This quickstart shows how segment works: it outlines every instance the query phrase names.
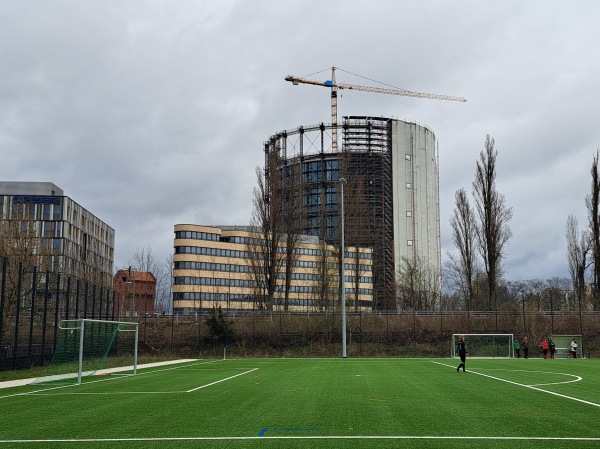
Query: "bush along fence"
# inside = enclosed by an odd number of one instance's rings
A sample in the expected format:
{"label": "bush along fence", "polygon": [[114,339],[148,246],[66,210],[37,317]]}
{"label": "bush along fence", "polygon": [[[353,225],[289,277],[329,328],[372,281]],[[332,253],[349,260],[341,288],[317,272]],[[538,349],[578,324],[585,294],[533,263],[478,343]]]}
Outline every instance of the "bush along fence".
{"label": "bush along fence", "polygon": [[[145,317],[140,324],[140,354],[169,355],[199,358],[238,357],[339,357],[342,353],[342,331],[341,314],[337,312],[302,313],[282,312],[267,313],[258,311],[238,312],[215,309],[201,314]],[[530,357],[538,356],[537,348],[543,339],[555,335],[580,335],[583,328],[584,341],[583,356],[600,356],[600,314],[588,312],[582,316],[577,312],[530,312],[524,317],[511,313],[479,312],[475,314],[460,311],[444,312],[408,312],[394,313],[347,313],[347,353],[349,357],[448,357],[451,353],[452,333],[482,333],[511,334],[520,341],[527,335],[530,343]]]}
{"label": "bush along fence", "polygon": [[[203,358],[238,357],[339,357],[342,353],[342,325],[339,311],[317,312],[294,312],[237,311],[214,308],[190,315],[167,315],[156,313],[124,318],[116,315],[113,289],[92,282],[47,271],[39,273],[35,268],[8,274],[6,259],[0,259],[0,370],[14,370],[47,364],[54,352],[59,320],[80,318],[139,322],[139,351],[141,359],[186,357]],[[538,343],[552,335],[583,335],[582,356],[600,357],[600,314],[596,312],[555,311],[551,312],[524,310],[518,311],[402,311],[391,313],[371,312],[347,313],[347,356],[352,357],[446,357],[450,355],[451,336],[455,333],[510,333],[520,340],[527,334],[530,344],[530,356],[536,356]]]}

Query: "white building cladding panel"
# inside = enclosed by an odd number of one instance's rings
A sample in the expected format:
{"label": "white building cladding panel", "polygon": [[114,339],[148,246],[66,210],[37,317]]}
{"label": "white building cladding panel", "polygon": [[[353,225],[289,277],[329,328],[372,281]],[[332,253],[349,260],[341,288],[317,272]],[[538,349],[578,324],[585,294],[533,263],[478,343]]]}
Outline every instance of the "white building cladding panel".
{"label": "white building cladding panel", "polygon": [[436,142],[434,134],[428,129],[417,124],[394,120],[392,124],[392,158],[394,217],[394,258],[396,268],[400,267],[403,257],[413,261],[418,258],[427,263],[434,272],[440,272],[440,259],[439,188]]}

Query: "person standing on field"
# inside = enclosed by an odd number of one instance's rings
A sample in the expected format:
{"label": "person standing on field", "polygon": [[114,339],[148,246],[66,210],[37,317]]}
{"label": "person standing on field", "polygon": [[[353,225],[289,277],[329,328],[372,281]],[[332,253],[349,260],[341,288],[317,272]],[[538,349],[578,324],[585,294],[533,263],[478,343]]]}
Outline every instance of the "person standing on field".
{"label": "person standing on field", "polygon": [[546,339],[544,339],[541,344],[541,350],[544,359],[547,359],[548,355],[548,350],[549,348],[548,343]]}
{"label": "person standing on field", "polygon": [[576,359],[577,349],[578,347],[577,342],[574,338],[571,343],[571,351],[574,359],[575,357]]}
{"label": "person standing on field", "polygon": [[556,357],[554,355],[556,351],[556,347],[554,341],[551,339],[550,338],[549,344],[550,358],[553,359]]}
{"label": "person standing on field", "polygon": [[521,347],[522,347],[523,351],[524,357],[526,360],[528,357],[528,340],[527,336],[524,336]]}
{"label": "person standing on field", "polygon": [[465,372],[466,352],[467,353],[466,349],[465,336],[461,335],[457,344],[457,348],[456,349],[461,361],[461,362],[455,371],[459,372],[460,368],[462,367],[463,372]]}
{"label": "person standing on field", "polygon": [[520,358],[520,354],[521,346],[518,340],[515,339],[513,344],[514,350],[516,357],[516,358]]}

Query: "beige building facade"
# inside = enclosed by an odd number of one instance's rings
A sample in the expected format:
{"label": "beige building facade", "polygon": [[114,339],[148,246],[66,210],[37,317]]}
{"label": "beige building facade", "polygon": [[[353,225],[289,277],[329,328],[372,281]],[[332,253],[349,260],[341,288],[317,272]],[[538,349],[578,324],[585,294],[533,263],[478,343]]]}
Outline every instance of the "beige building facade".
{"label": "beige building facade", "polygon": [[[257,236],[247,227],[218,227],[189,224],[177,224],[174,228],[173,285],[173,309],[175,313],[193,313],[217,307],[227,310],[251,310],[264,307],[269,303],[264,296],[265,292],[259,286],[256,264],[258,248],[256,244]],[[294,259],[286,305],[285,284],[285,263],[280,264],[277,289],[272,302],[272,310],[309,311],[338,309],[341,290],[339,280],[339,256],[336,248],[310,236],[302,236],[301,242],[294,252]],[[371,310],[373,298],[373,249],[348,247],[346,251],[345,264],[345,287],[346,303],[349,310]],[[281,244],[278,250],[284,260],[286,252],[285,243]]]}

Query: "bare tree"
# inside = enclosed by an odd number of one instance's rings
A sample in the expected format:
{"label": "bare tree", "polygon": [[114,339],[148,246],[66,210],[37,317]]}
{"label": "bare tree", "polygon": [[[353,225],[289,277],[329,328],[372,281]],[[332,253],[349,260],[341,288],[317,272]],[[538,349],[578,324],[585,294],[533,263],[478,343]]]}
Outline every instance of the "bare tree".
{"label": "bare tree", "polygon": [[[173,255],[168,255],[162,260],[157,259],[151,247],[142,248],[136,247],[128,260],[126,269],[131,269],[132,271],[152,273],[156,281],[156,286],[153,298],[154,310],[162,312],[170,312],[172,308],[173,259]],[[149,291],[138,290],[135,295],[139,297],[145,302],[148,298],[143,295],[151,295]]]}
{"label": "bare tree", "polygon": [[595,309],[600,308],[600,292],[598,288],[598,283],[600,280],[600,174],[598,168],[599,153],[597,152],[593,160],[591,171],[591,177],[592,177],[590,194],[585,199],[588,215],[590,235],[591,253],[593,265],[592,296],[592,302]]}
{"label": "bare tree", "polygon": [[497,304],[496,291],[498,280],[502,272],[502,263],[505,247],[512,235],[508,223],[512,217],[512,208],[506,207],[504,195],[497,192],[496,185],[496,161],[498,153],[494,146],[494,139],[487,134],[485,144],[485,150],[480,152],[480,158],[476,164],[476,174],[473,183],[473,192],[479,224],[477,228],[477,237],[479,250],[483,260],[487,277],[488,293],[488,308],[490,311],[493,303],[497,311]]}
{"label": "bare tree", "polygon": [[11,315],[15,309],[19,280],[21,297],[25,297],[30,294],[31,278],[34,268],[36,268],[37,273],[42,273],[47,270],[54,271],[60,271],[61,266],[59,256],[55,254],[51,245],[52,239],[44,238],[40,222],[36,222],[34,217],[30,215],[27,204],[15,203],[11,209],[0,215],[0,259],[4,257],[8,258],[5,286],[8,301],[4,305],[4,312]]}
{"label": "bare tree", "polygon": [[477,226],[474,212],[469,202],[466,189],[462,188],[455,192],[455,208],[450,220],[453,242],[458,252],[458,256],[449,254],[448,268],[462,293],[467,311],[472,310],[473,300],[474,279],[476,267],[476,250]]}
{"label": "bare tree", "polygon": [[256,283],[258,307],[272,311],[276,299],[278,275],[285,260],[285,256],[279,249],[284,233],[280,212],[282,201],[282,191],[279,187],[279,179],[280,159],[277,152],[268,152],[266,160],[266,167],[264,171],[259,167],[256,168],[257,185],[254,189],[253,206],[251,221],[251,226],[255,235],[253,248],[249,251],[251,265]]}
{"label": "bare tree", "polygon": [[336,278],[338,275],[337,265],[335,261],[336,255],[332,254],[330,248],[323,239],[319,239],[319,250],[317,264],[317,270],[316,279],[313,288],[316,295],[316,305],[318,309],[322,311],[327,310],[332,310],[335,297],[335,290],[337,286]]}
{"label": "bare tree", "polygon": [[429,267],[420,257],[415,259],[403,257],[401,261],[401,265],[398,269],[397,275],[398,303],[402,309],[423,310],[431,310],[435,309],[438,299],[438,293],[440,290],[438,283],[439,277],[435,271]]}
{"label": "bare tree", "polygon": [[285,278],[284,301],[284,310],[288,310],[289,306],[289,299],[293,275],[299,255],[299,248],[301,244],[301,236],[304,226],[305,214],[305,210],[302,203],[303,199],[304,184],[302,180],[302,167],[299,163],[292,166],[285,166],[281,168],[282,177],[281,188],[281,194],[283,199],[280,211],[283,231],[285,236]]}
{"label": "bare tree", "polygon": [[169,313],[172,309],[172,295],[173,273],[173,255],[169,254],[162,261],[158,261],[156,267],[156,271],[152,273],[155,275],[156,281],[155,311],[160,312]]}
{"label": "bare tree", "polygon": [[354,270],[352,272],[352,281],[354,293],[354,309],[359,310],[359,296],[361,279],[367,271],[362,268],[361,259],[361,253],[358,247],[368,247],[372,245],[372,237],[368,231],[370,226],[370,210],[365,191],[365,183],[364,178],[356,175],[349,179],[344,210],[345,216],[345,239],[349,246],[354,246],[353,259]]}
{"label": "bare tree", "polygon": [[588,231],[579,231],[577,218],[569,214],[566,225],[567,255],[569,270],[573,288],[578,300],[579,307],[584,303],[585,281],[585,271],[588,265],[587,258],[590,251],[590,236]]}

